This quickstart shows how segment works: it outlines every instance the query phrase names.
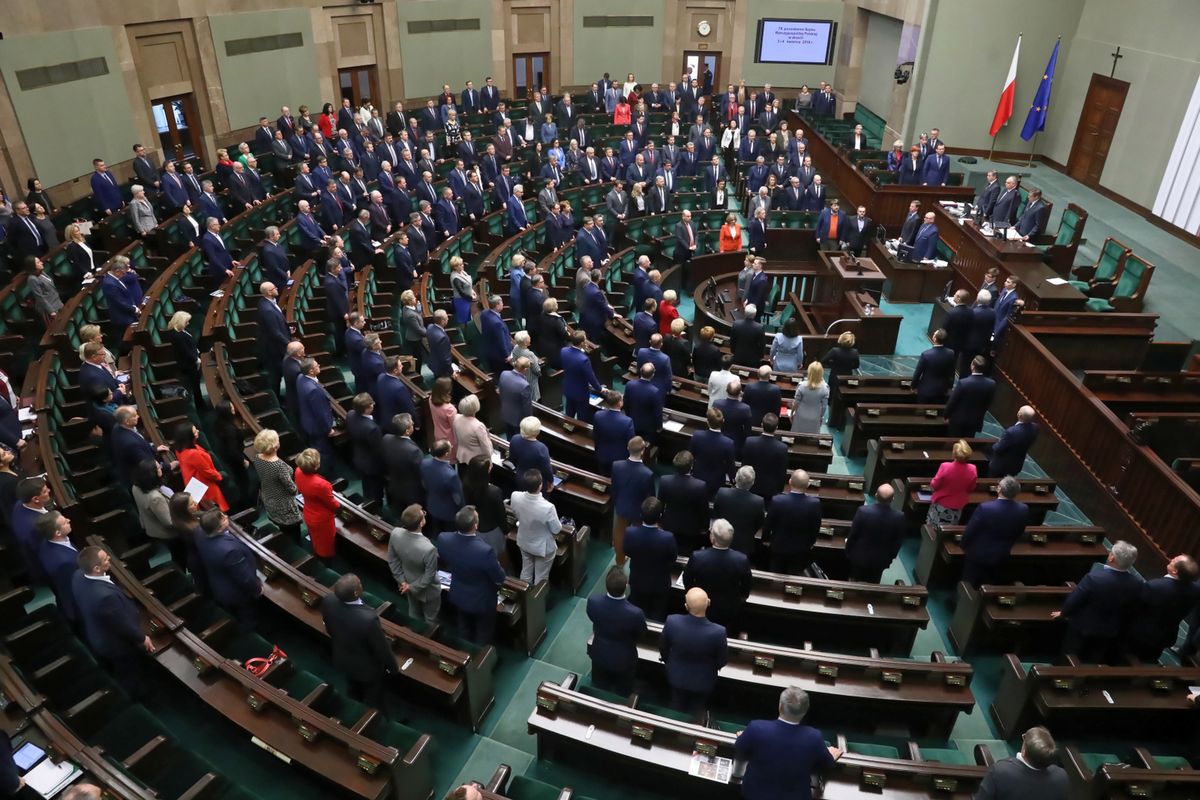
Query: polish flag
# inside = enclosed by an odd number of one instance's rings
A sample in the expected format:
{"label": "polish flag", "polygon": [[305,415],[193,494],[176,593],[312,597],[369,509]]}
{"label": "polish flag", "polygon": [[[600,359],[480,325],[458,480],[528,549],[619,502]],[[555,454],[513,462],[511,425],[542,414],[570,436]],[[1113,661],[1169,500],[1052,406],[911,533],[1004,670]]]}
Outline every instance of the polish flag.
{"label": "polish flag", "polygon": [[1004,86],[993,119],[989,133],[993,138],[998,132],[1008,121],[1013,114],[1017,68],[1021,38],[1019,35],[1017,42]]}

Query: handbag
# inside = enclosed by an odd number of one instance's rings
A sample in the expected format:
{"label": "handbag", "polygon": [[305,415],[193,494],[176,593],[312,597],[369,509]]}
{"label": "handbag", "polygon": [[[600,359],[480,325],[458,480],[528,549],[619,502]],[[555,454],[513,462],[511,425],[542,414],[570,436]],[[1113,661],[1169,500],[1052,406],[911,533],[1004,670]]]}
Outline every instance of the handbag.
{"label": "handbag", "polygon": [[257,677],[263,676],[271,667],[275,663],[284,661],[288,658],[286,652],[282,651],[277,645],[273,645],[271,653],[266,657],[256,657],[247,660],[244,665],[248,672]]}

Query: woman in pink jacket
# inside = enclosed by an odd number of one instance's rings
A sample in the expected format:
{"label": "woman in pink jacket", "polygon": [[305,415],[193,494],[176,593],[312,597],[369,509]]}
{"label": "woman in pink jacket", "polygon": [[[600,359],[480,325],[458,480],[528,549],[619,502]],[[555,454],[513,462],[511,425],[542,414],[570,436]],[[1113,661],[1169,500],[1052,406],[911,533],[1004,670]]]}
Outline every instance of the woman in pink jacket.
{"label": "woman in pink jacket", "polygon": [[974,490],[977,482],[977,470],[975,464],[969,463],[973,452],[965,440],[959,440],[952,447],[953,461],[942,463],[930,484],[933,491],[931,503],[926,522],[932,526],[957,524],[967,503],[970,492]]}

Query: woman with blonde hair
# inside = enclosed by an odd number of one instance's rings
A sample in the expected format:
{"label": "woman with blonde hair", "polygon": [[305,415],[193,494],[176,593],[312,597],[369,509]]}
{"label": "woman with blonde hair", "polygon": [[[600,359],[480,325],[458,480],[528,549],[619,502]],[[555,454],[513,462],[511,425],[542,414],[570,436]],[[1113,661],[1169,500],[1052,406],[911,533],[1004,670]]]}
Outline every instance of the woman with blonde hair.
{"label": "woman with blonde hair", "polygon": [[952,461],[942,463],[930,484],[933,491],[926,523],[932,526],[957,524],[968,501],[970,492],[975,489],[977,481],[977,468],[971,461],[973,452],[966,439],[961,439],[952,446]]}
{"label": "woman with blonde hair", "polygon": [[461,325],[470,322],[471,318],[472,305],[477,299],[477,295],[473,287],[470,275],[465,270],[465,264],[462,258],[454,255],[450,260],[450,279],[453,296],[453,303],[456,322]]}
{"label": "woman with blonde hair", "polygon": [[82,228],[78,223],[70,223],[64,230],[65,251],[72,270],[72,284],[69,288],[73,294],[80,288],[85,277],[92,274],[97,268],[92,248],[86,243]]}
{"label": "woman with blonde hair", "polygon": [[450,457],[453,462],[457,460],[457,440],[454,428],[454,421],[458,413],[452,400],[452,393],[453,383],[449,377],[435,379],[429,399],[434,432],[433,441],[446,440],[451,444]]}
{"label": "woman with blonde hair", "polygon": [[635,218],[645,216],[647,209],[647,202],[645,194],[645,182],[634,182],[630,190],[629,218]]}
{"label": "woman with blonde hair", "polygon": [[477,417],[480,407],[479,398],[473,394],[469,394],[457,403],[458,415],[453,419],[452,428],[457,445],[456,456],[461,467],[478,455],[483,455],[490,459],[494,450],[487,425]]}
{"label": "woman with blonde hair", "polygon": [[202,406],[200,387],[200,354],[193,336],[187,329],[193,316],[189,313],[181,310],[176,312],[169,321],[167,329],[162,335],[172,346],[184,378],[198,408]]}
{"label": "woman with blonde hair", "polygon": [[807,379],[798,385],[792,409],[792,421],[791,428],[792,432],[819,433],[824,415],[828,405],[830,390],[824,378],[824,369],[820,362],[814,361],[807,366]]}
{"label": "woman with blonde hair", "polygon": [[409,289],[401,293],[400,299],[401,303],[400,323],[406,352],[415,358],[417,372],[419,373],[424,362],[424,348],[422,343],[426,337],[426,331],[421,313],[418,309],[416,295],[413,290]]}
{"label": "woman with blonde hair", "polygon": [[845,406],[837,402],[839,381],[841,377],[854,374],[860,368],[860,356],[855,346],[856,340],[855,335],[849,331],[845,331],[838,337],[836,345],[827,352],[822,361],[826,369],[831,392],[831,412],[829,420],[830,427],[840,429],[845,423]]}
{"label": "woman with blonde hair", "polygon": [[253,465],[260,481],[260,496],[268,518],[273,524],[296,541],[300,541],[302,515],[295,498],[298,492],[294,477],[294,471],[278,454],[280,439],[278,433],[271,429],[261,429],[254,439],[253,446],[255,453]]}
{"label": "woman with blonde hair", "polygon": [[719,237],[719,252],[723,253],[740,251],[742,247],[742,231],[738,221],[737,215],[731,213],[726,216],[725,222],[721,227]]}
{"label": "woman with blonde hair", "polygon": [[294,482],[304,501],[303,517],[310,537],[314,553],[321,558],[331,558],[335,552],[336,530],[335,515],[341,504],[334,495],[331,483],[320,474],[321,454],[313,448],[307,448],[297,456]]}

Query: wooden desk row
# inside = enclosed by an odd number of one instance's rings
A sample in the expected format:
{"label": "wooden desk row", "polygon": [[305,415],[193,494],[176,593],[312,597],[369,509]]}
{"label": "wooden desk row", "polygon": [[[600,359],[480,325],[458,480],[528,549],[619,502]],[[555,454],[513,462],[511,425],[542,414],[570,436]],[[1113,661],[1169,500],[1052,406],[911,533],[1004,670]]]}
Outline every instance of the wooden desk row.
{"label": "wooden desk row", "polygon": [[[1082,578],[1095,563],[1104,561],[1108,552],[1104,545],[1104,529],[1092,526],[1042,526],[1028,526],[1020,540],[1014,544],[1008,561],[995,579],[997,583],[1023,582],[1031,584],[1054,584]],[[961,541],[965,525],[943,526],[937,529],[922,524],[920,534],[920,548],[914,570],[915,579],[928,586],[952,585],[961,573],[964,557]]]}
{"label": "wooden desk row", "polygon": [[[952,448],[960,439],[953,437],[921,437],[884,436],[868,440],[866,460],[864,468],[864,481],[868,488],[905,478],[932,478],[942,464],[953,460]],[[967,442],[971,449],[971,455],[967,462],[974,465],[979,475],[986,475],[990,456],[988,451],[996,440],[987,438],[968,438]]]}
{"label": "wooden desk row", "polygon": [[1051,619],[1050,614],[1060,610],[1075,584],[1070,582],[1060,585],[1024,585],[1004,586],[986,585],[976,588],[960,581],[957,588],[958,599],[947,635],[960,657],[976,652],[1011,653],[1030,656],[1057,656],[1061,651],[1067,623],[1064,619]]}
{"label": "wooden desk row", "polygon": [[[894,489],[893,506],[906,514],[915,528],[925,522],[931,502],[932,490],[927,479],[917,478],[895,479],[892,484]],[[1053,480],[1047,478],[1022,481],[1022,487],[1015,499],[1029,506],[1029,525],[1041,525],[1048,512],[1058,507],[1058,500],[1055,493],[1058,484]],[[998,498],[999,478],[979,478],[975,490],[969,494],[968,503],[963,510],[961,522],[965,524],[976,507],[980,504]]]}

